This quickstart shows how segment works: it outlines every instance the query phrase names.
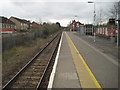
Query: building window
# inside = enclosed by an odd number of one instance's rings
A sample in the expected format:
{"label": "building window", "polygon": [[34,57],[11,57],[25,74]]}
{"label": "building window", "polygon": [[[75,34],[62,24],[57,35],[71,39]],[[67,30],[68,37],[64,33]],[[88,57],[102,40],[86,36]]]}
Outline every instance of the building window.
{"label": "building window", "polygon": [[11,28],[13,28],[13,25],[11,25]]}
{"label": "building window", "polygon": [[9,23],[9,28],[11,28],[11,25]]}
{"label": "building window", "polygon": [[14,25],[11,25],[11,28],[14,28]]}
{"label": "building window", "polygon": [[8,28],[7,24],[5,25],[6,27],[4,28]]}
{"label": "building window", "polygon": [[10,25],[8,23],[8,28],[10,28]]}
{"label": "building window", "polygon": [[6,28],[6,24],[4,24],[4,28]]}
{"label": "building window", "polygon": [[2,24],[2,28],[5,28],[5,24]]}
{"label": "building window", "polygon": [[8,28],[10,28],[10,25],[8,23]]}
{"label": "building window", "polygon": [[2,28],[4,28],[4,24],[2,24]]}
{"label": "building window", "polygon": [[8,24],[6,24],[6,28],[9,28]]}
{"label": "building window", "polygon": [[0,28],[2,28],[2,23],[0,23]]}

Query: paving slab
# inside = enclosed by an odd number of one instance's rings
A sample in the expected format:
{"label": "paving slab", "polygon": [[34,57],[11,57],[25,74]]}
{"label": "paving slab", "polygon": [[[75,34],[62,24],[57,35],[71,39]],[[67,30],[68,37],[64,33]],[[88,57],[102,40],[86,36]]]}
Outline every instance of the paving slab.
{"label": "paving slab", "polygon": [[61,49],[59,57],[57,66],[56,71],[56,72],[53,83],[53,88],[81,88],[81,87],[77,73],[75,67],[71,53],[69,48],[64,32],[63,34],[63,38],[62,42]]}

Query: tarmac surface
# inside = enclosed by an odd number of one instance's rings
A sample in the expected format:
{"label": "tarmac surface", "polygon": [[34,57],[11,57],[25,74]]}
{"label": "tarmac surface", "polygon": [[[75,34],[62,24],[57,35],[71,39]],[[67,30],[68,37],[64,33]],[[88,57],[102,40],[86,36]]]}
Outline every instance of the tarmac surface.
{"label": "tarmac surface", "polygon": [[[117,60],[118,62],[117,54],[118,54],[117,49],[112,49],[110,48],[112,47],[112,48],[117,47],[112,44],[111,45],[109,41],[107,42],[107,40],[103,42],[104,44],[101,44],[99,45],[100,42],[98,43],[96,43],[97,42],[98,42],[97,38],[96,41],[95,43],[93,42],[91,41],[90,43],[90,40],[94,40],[91,38],[92,39],[87,38],[89,39],[89,43],[88,43],[87,39],[83,39],[80,37],[75,35],[75,33],[69,33],[69,35],[79,51],[85,60],[85,61],[88,65],[95,76],[96,78],[99,82],[100,83],[102,88],[117,88],[118,86],[118,64]],[[106,50],[105,49],[107,50],[106,53],[102,52],[102,50]],[[97,48],[99,47],[106,47],[104,48]],[[114,56],[112,53],[116,53]],[[107,44],[104,43],[108,43],[109,42],[109,44]],[[108,45],[110,46],[108,47],[107,45]],[[113,47],[112,46],[112,45],[115,46]],[[115,51],[113,52],[112,52],[113,50]],[[112,54],[108,54],[109,53],[111,53]],[[101,43],[102,43],[102,39],[101,42]],[[98,40],[100,41],[100,39]],[[111,50],[111,52],[109,51]]]}
{"label": "tarmac surface", "polygon": [[116,43],[112,41],[111,40],[111,39],[104,38],[102,37],[96,36],[96,42],[92,42],[95,40],[93,40],[93,36],[91,36],[87,35],[89,36],[85,35],[79,33],[81,32],[74,32],[74,35],[76,35],[80,38],[84,40],[90,44],[91,45],[98,49],[103,53],[106,54],[112,58],[115,58],[113,59],[118,60],[118,56],[120,58],[118,54],[119,49],[120,51],[120,46],[118,49],[117,44],[118,43]]}
{"label": "tarmac surface", "polygon": [[93,40],[92,36],[80,36],[79,33],[73,32],[65,32],[63,33],[62,44],[58,60],[58,62],[54,79],[52,88],[118,88],[118,50],[117,52],[118,48],[115,45],[109,41],[104,39],[100,39],[99,37],[96,38],[96,42],[93,42]]}

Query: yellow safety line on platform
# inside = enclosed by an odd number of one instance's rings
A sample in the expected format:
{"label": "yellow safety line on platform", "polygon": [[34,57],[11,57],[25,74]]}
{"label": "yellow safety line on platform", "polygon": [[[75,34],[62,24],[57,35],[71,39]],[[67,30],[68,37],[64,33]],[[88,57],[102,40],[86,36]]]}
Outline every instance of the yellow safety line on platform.
{"label": "yellow safety line on platform", "polygon": [[73,42],[70,38],[67,33],[65,33],[66,35],[67,40],[71,51],[71,55],[72,54],[76,69],[79,77],[80,83],[83,89],[84,88],[98,88],[99,90],[103,90],[102,89],[100,85],[93,74],[90,69],[81,55],[77,49]]}

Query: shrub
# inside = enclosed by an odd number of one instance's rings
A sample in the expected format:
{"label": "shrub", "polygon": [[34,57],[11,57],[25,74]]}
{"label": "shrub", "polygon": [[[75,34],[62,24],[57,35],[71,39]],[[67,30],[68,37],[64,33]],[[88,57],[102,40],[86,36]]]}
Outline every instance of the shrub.
{"label": "shrub", "polygon": [[42,37],[45,38],[54,33],[60,30],[60,26],[57,24],[44,23],[42,27],[43,27],[42,33]]}

